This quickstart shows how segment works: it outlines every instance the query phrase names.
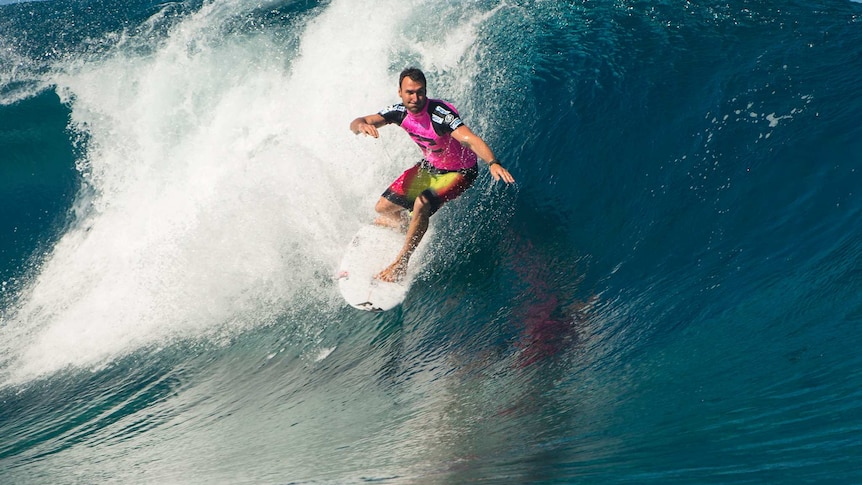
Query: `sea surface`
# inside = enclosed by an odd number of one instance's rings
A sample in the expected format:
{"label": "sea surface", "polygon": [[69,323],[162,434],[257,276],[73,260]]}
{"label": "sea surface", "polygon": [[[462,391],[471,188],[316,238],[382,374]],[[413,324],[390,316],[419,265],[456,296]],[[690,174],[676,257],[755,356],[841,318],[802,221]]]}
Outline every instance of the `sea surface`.
{"label": "sea surface", "polygon": [[[581,484],[862,484],[862,2],[836,1],[371,0],[286,1],[3,0],[0,4],[0,483],[7,484]],[[438,212],[412,268],[418,274],[402,307],[378,315],[345,305],[334,280],[341,255],[356,230],[371,219],[378,194],[420,154],[400,128],[385,127],[379,139],[352,135],[348,122],[397,102],[397,74],[411,64],[426,71],[430,96],[450,100],[517,179],[513,186],[495,182],[483,166],[473,189]]]}

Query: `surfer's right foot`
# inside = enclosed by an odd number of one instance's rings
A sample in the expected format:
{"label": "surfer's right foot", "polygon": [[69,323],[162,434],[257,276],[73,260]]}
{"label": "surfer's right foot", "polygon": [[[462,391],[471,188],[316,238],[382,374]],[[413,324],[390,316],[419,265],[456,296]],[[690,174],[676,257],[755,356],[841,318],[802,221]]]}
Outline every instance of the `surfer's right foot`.
{"label": "surfer's right foot", "polygon": [[375,276],[376,279],[386,282],[397,282],[401,280],[405,277],[407,269],[407,261],[402,260],[398,260],[382,271]]}

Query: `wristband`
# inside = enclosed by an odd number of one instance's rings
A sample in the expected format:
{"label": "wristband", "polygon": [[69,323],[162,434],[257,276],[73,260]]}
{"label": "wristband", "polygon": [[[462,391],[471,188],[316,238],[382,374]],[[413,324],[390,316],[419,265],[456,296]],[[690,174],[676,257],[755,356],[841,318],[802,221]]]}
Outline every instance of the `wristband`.
{"label": "wristband", "polygon": [[489,167],[495,164],[500,165],[502,166],[499,161],[496,158],[488,162]]}

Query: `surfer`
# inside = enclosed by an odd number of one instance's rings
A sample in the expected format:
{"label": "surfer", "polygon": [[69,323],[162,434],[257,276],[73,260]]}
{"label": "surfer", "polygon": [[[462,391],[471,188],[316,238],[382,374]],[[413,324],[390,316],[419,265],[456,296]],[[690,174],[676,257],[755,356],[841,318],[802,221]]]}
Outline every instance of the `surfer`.
{"label": "surfer", "polygon": [[[402,102],[384,109],[377,113],[357,118],[350,123],[352,133],[379,137],[378,128],[392,123],[402,127],[420,147],[424,158],[407,170],[386,189],[375,206],[378,216],[376,224],[399,228],[408,220],[406,240],[395,261],[376,276],[380,280],[392,282],[404,278],[409,260],[427,230],[430,217],[445,203],[456,198],[472,185],[478,173],[477,159],[481,158],[488,164],[490,173],[494,179],[509,184],[514,182],[512,175],[502,166],[484,140],[467,127],[454,107],[446,101],[427,98],[426,79],[423,72],[416,68],[407,68],[400,73],[398,94]],[[408,216],[408,211],[412,211],[412,217]]]}

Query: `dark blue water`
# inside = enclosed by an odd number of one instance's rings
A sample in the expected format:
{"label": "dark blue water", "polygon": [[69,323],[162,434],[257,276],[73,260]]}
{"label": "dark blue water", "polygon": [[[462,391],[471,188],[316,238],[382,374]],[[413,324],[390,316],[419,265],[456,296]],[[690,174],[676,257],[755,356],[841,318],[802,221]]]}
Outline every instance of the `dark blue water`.
{"label": "dark blue water", "polygon": [[[0,483],[858,483],[862,453],[862,282],[860,221],[862,176],[862,4],[851,2],[403,2],[346,2],[19,2],[0,7]],[[348,121],[396,102],[397,72],[410,63],[427,71],[430,95],[454,101],[470,127],[485,138],[518,181],[512,188],[495,183],[483,169],[474,188],[434,216],[408,297],[399,309],[376,315],[351,310],[341,300],[332,277],[342,251],[386,185],[419,155],[401,130],[385,127],[379,140],[353,136]]]}

